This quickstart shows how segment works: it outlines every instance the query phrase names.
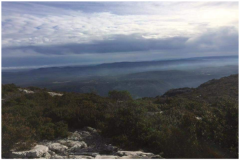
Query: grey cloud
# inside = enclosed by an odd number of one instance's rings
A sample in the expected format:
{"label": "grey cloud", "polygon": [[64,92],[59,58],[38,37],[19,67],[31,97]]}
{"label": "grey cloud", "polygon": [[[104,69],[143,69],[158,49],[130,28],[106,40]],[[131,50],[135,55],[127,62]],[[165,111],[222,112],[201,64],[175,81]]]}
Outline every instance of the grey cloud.
{"label": "grey cloud", "polygon": [[158,50],[174,50],[183,48],[185,43],[188,39],[189,38],[183,37],[179,37],[160,39],[146,39],[138,35],[115,35],[109,40],[99,41],[95,41],[91,43],[85,44],[71,44],[44,46],[31,46],[11,47],[3,48],[3,52],[6,52],[10,50],[32,50],[38,53],[45,54],[57,54],[57,55],[73,53],[75,54],[92,53],[103,53],[126,52],[143,51]]}
{"label": "grey cloud", "polygon": [[187,44],[188,47],[196,50],[205,51],[235,51],[237,54],[238,50],[238,32],[235,28],[231,27],[224,27],[217,30],[211,30],[205,33],[198,37],[190,39],[189,40]]}
{"label": "grey cloud", "polygon": [[[208,52],[225,52],[238,53],[238,31],[235,29],[230,27],[227,27],[216,30],[211,30],[205,33],[200,36],[194,38],[186,37],[177,37],[157,39],[147,39],[137,34],[129,35],[115,35],[111,37],[107,40],[98,41],[94,41],[91,43],[82,43],[80,44],[74,43],[59,45],[50,45],[48,46],[44,45],[32,46],[10,47],[6,47],[2,50],[4,55],[13,50],[29,51],[30,50],[34,51],[34,52],[46,55],[56,55],[77,54],[94,53],[98,54],[111,53],[145,52],[152,51],[159,51],[168,53],[173,54],[201,53]],[[191,56],[197,56],[196,54]]]}
{"label": "grey cloud", "polygon": [[[92,46],[90,45],[81,46],[76,43],[91,42],[95,43],[94,47],[103,52],[97,46],[98,44],[107,45],[114,42],[108,41],[93,41],[103,39],[114,34],[123,34],[128,35],[137,33],[143,35],[151,34],[157,37],[182,37],[195,35],[207,29],[228,26],[233,26],[237,29],[238,20],[237,13],[238,9],[225,7],[224,6],[230,3],[223,3],[219,4],[202,2],[181,3],[177,2],[56,2],[2,2],[2,47],[12,46],[47,45],[59,45],[64,43],[68,43],[76,49],[75,45],[79,46],[83,51],[90,51],[92,54],[96,49],[82,49]],[[136,51],[138,48],[146,50],[147,43],[164,43],[165,39],[160,39],[146,42],[144,39],[138,41],[131,37],[125,37],[125,41],[138,42],[141,46],[134,45]],[[209,7],[198,9],[199,6],[204,4]],[[115,43],[119,40],[119,36],[115,37]],[[216,6],[223,6],[211,8],[211,5]],[[199,14],[198,19],[194,14]],[[216,8],[216,13],[212,12]],[[34,47],[35,50],[40,47]],[[226,17],[221,20],[222,16]],[[151,47],[160,48],[150,45]],[[120,41],[119,44],[124,43]],[[160,45],[162,49],[164,47]],[[123,50],[129,48],[123,48]]]}

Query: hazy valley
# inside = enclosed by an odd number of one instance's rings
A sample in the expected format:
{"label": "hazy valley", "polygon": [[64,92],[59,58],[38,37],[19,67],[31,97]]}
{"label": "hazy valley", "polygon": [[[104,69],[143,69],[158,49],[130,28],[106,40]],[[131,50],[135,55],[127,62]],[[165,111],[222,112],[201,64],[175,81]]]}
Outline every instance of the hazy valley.
{"label": "hazy valley", "polygon": [[62,91],[84,93],[94,92],[102,96],[107,96],[108,92],[112,90],[128,90],[134,98],[149,97],[153,97],[164,94],[168,89],[187,87],[196,87],[205,82],[211,79],[218,78],[238,73],[238,56],[226,56],[224,57],[208,57],[158,61],[136,62],[124,62],[86,66],[79,66],[59,67],[43,68],[24,71],[2,71],[2,83],[5,84],[13,83],[23,87],[34,86],[51,89],[57,91]]}

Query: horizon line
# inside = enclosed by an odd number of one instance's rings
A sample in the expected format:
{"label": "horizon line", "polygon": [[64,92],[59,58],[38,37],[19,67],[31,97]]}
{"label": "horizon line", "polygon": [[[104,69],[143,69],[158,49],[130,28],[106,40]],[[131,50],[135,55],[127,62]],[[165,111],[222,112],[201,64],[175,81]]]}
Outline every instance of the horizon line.
{"label": "horizon line", "polygon": [[94,66],[108,64],[125,63],[132,63],[149,62],[165,61],[182,60],[192,59],[199,58],[203,58],[208,57],[206,58],[223,57],[239,57],[239,55],[225,55],[223,56],[207,56],[197,57],[179,58],[171,58],[155,60],[139,61],[124,61],[116,62],[118,61],[112,62],[101,63],[89,64],[83,64],[83,65],[71,63],[72,64],[55,65],[50,65],[32,66],[21,66],[5,67],[1,66],[1,70],[3,71],[20,70],[26,70],[37,69],[52,68],[69,67],[79,67],[90,66]]}

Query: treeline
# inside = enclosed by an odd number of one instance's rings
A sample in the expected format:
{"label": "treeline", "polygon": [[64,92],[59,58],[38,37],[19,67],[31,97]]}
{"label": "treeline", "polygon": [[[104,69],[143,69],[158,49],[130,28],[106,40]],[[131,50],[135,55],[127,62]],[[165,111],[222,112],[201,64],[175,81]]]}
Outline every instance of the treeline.
{"label": "treeline", "polygon": [[[113,144],[126,149],[132,150],[141,149],[160,154],[166,158],[238,158],[238,104],[234,98],[230,98],[227,91],[229,87],[234,94],[238,93],[237,76],[228,77],[230,84],[228,84],[226,79],[217,81],[219,85],[215,92],[222,93],[221,95],[217,94],[206,101],[204,95],[209,93],[209,87],[212,86],[195,89],[190,93],[181,94],[173,97],[167,97],[145,98],[133,100],[130,94],[126,91],[110,91],[108,97],[101,97],[93,93],[86,94],[72,93],[63,93],[63,96],[50,96],[44,89],[30,88],[36,92],[33,94],[26,94],[18,90],[18,87],[12,84],[2,86],[3,103],[2,108],[2,153],[4,157],[8,157],[11,149],[19,150],[28,149],[38,141],[49,139],[49,140],[61,137],[66,137],[69,129],[78,129],[89,126],[99,129],[102,135],[111,139]],[[224,81],[224,85],[219,81]],[[226,92],[221,91],[226,89]]]}

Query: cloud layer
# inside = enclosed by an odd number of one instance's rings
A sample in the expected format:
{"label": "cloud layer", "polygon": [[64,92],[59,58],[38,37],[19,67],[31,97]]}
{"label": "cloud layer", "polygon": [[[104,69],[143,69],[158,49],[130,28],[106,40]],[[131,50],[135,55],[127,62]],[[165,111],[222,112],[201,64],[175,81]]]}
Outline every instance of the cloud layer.
{"label": "cloud layer", "polygon": [[112,55],[111,61],[118,61],[117,57],[132,57],[145,54],[147,58],[151,54],[156,56],[154,59],[173,57],[178,55],[193,57],[197,56],[238,54],[238,2],[171,2],[37,2],[2,2],[2,58],[13,58],[24,57],[26,58],[54,56],[69,56],[84,55],[90,63],[93,54],[99,57],[99,63],[101,63],[102,55],[107,54]]}

